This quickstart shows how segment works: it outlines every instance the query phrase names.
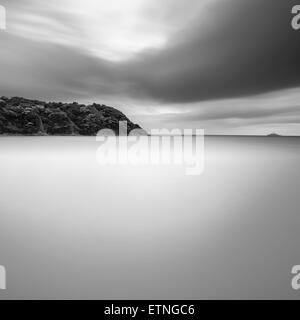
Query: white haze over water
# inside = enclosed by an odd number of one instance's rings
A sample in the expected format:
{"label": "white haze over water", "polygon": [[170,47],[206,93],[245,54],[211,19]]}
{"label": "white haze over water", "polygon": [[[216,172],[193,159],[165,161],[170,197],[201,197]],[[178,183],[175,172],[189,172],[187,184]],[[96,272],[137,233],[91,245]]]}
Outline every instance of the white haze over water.
{"label": "white haze over water", "polygon": [[182,167],[162,166],[114,166],[100,167],[96,161],[97,143],[88,138],[9,137],[0,139],[0,264],[5,266],[8,274],[7,291],[0,291],[0,298],[11,298],[30,299],[34,298],[161,299],[246,298],[299,298],[299,293],[291,289],[291,267],[299,262],[300,250],[299,243],[300,171],[299,166],[300,156],[299,139],[292,138],[206,138],[206,161],[205,172],[200,176],[186,176]]}

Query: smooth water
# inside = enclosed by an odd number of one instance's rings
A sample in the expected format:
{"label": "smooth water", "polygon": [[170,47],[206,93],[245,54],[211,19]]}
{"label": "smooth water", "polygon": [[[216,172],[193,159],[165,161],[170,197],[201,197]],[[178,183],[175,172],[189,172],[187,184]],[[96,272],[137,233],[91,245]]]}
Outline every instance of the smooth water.
{"label": "smooth water", "polygon": [[205,172],[200,176],[186,176],[181,166],[100,166],[96,160],[97,143],[92,138],[2,137],[0,141],[0,264],[7,268],[7,291],[0,291],[0,298],[23,299],[76,298],[103,299],[239,299],[243,298],[258,299],[300,298],[300,293],[291,288],[291,268],[300,262],[300,138],[208,137],[205,141]]}

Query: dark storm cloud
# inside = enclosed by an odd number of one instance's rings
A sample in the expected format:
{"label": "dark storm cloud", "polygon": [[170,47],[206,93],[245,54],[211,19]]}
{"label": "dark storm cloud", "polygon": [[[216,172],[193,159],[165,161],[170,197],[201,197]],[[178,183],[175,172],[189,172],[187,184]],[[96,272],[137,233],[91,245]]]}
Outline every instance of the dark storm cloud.
{"label": "dark storm cloud", "polygon": [[[132,61],[131,67],[136,71],[136,82],[140,90],[144,93],[166,102],[192,102],[209,99],[224,98],[250,95],[300,85],[300,33],[295,32],[291,27],[291,9],[294,1],[284,0],[233,0],[215,3],[209,10],[211,22],[202,26],[201,21],[196,25],[192,26],[193,30],[186,30],[176,36],[180,39],[175,41],[171,47],[165,51],[143,57],[141,62]],[[207,28],[203,34],[202,28]]]}
{"label": "dark storm cloud", "polygon": [[[89,94],[114,94],[118,92],[128,96],[168,103],[187,103],[213,99],[245,96],[285,88],[293,87],[300,85],[300,35],[291,28],[291,9],[295,1],[289,0],[229,0],[225,1],[213,1],[206,9],[205,17],[199,16],[199,20],[194,21],[172,35],[168,41],[167,47],[161,50],[147,50],[129,60],[115,63],[94,57],[82,49],[43,43],[37,44],[28,40],[23,42],[18,38],[2,39],[8,52],[1,52],[1,56],[11,59],[7,44],[15,47],[21,54],[15,57],[18,61],[7,61],[6,68],[11,65],[8,75],[18,74],[18,70],[12,67],[14,63],[29,64],[26,69],[30,73],[39,74],[36,79],[45,78],[33,85],[39,86],[45,81],[52,85],[51,79],[58,85],[60,91],[85,91]],[[73,28],[77,25],[72,15],[65,15],[66,25]],[[57,21],[62,22],[62,13],[49,10],[47,18],[52,18],[56,15]],[[25,71],[21,68],[19,72],[23,76]],[[78,25],[76,31],[80,34]]]}
{"label": "dark storm cloud", "polygon": [[6,45],[1,48],[1,68],[0,85],[2,93],[10,96],[19,95],[23,95],[27,97],[51,100],[55,100],[59,99],[68,100],[99,96],[102,96],[122,93],[126,86],[119,84],[120,78],[118,73],[109,62],[90,56],[83,52],[69,47],[34,41],[2,33],[0,36],[0,41]]}

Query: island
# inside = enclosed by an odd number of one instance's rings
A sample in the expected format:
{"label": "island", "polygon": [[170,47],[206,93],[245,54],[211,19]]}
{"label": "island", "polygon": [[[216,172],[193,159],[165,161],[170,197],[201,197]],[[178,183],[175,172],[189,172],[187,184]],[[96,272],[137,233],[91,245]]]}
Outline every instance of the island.
{"label": "island", "polygon": [[72,135],[95,136],[102,129],[112,129],[116,135],[120,135],[119,128],[119,122],[127,122],[127,132],[137,129],[141,129],[140,126],[132,122],[121,112],[115,108],[104,105],[94,103],[90,105],[80,104],[76,102],[71,103],[53,102],[45,102],[37,100],[31,100],[19,97],[14,97],[10,98],[4,97],[0,97],[0,134],[5,135],[28,135],[45,136],[49,135],[66,136]]}
{"label": "island", "polygon": [[267,136],[269,137],[280,137],[282,136],[276,133],[272,133]]}

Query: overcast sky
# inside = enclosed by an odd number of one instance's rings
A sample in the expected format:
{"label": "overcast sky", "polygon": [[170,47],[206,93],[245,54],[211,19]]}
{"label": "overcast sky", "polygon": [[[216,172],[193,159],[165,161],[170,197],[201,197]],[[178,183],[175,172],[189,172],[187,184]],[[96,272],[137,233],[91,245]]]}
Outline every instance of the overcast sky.
{"label": "overcast sky", "polygon": [[7,10],[7,31],[0,31],[0,95],[26,97],[54,101],[77,101],[85,103],[98,102],[117,107],[146,129],[157,128],[204,128],[208,133],[223,134],[263,134],[274,132],[285,134],[300,134],[300,32],[291,28],[292,6],[300,1],[285,0],[97,0],[0,0]]}

